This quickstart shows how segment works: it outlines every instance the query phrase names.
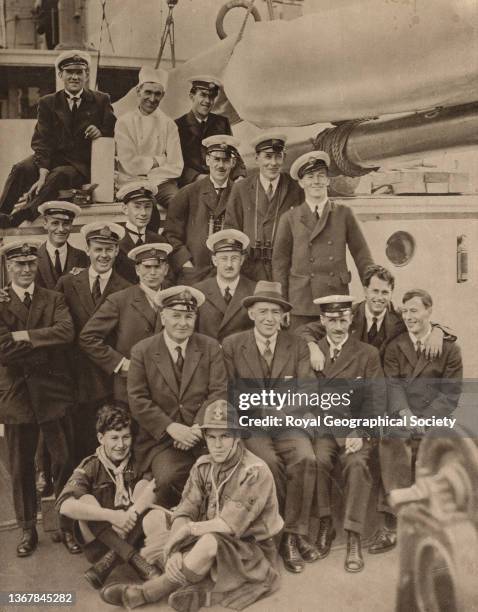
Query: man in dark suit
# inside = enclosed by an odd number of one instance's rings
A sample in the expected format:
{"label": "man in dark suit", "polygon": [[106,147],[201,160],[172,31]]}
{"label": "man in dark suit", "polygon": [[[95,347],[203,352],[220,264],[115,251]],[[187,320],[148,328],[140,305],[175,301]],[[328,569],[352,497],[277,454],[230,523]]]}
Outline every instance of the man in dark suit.
{"label": "man in dark suit", "polygon": [[157,299],[164,331],[142,341],[132,348],[128,376],[128,396],[131,413],[140,426],[135,442],[135,454],[141,471],[152,471],[156,482],[158,504],[168,508],[177,504],[190,471],[197,458],[202,452],[202,439],[200,427],[205,407],[216,399],[225,399],[227,394],[227,378],[223,357],[218,342],[194,331],[197,310],[204,301],[204,296],[194,288],[179,285],[160,292]]}
{"label": "man in dark suit", "polygon": [[209,175],[180,190],[170,203],[167,214],[164,233],[169,242],[173,245],[175,261],[179,271],[178,282],[189,284],[197,283],[212,273],[213,269],[208,248],[206,246],[206,240],[212,233],[223,229],[226,205],[232,186],[230,175],[236,163],[238,140],[228,135],[210,136],[202,142],[206,149],[206,164],[210,171]]}
{"label": "man in dark suit", "polygon": [[[191,87],[189,96],[191,100],[191,110],[186,114],[176,119],[184,162],[184,166],[182,174],[178,181],[179,186],[182,187],[208,175],[209,171],[205,159],[205,152],[202,145],[202,141],[210,136],[221,135],[232,135],[230,124],[227,118],[211,112],[222,85],[218,78],[207,76],[193,77],[189,80]],[[245,176],[245,168],[241,160],[233,176],[234,180],[239,176]]]}
{"label": "man in dark suit", "polygon": [[86,241],[90,266],[77,274],[71,274],[60,277],[56,289],[64,295],[72,316],[75,330],[75,342],[70,349],[70,360],[75,373],[78,393],[78,405],[72,416],[75,436],[75,460],[78,464],[84,457],[94,453],[96,446],[95,422],[97,409],[112,396],[112,379],[96,366],[78,346],[79,334],[96,309],[103,303],[107,296],[130,285],[112,269],[118,252],[118,242],[124,235],[124,228],[114,223],[94,222],[81,227],[81,232]]}
{"label": "man in dark suit", "polygon": [[[247,379],[260,390],[277,388],[280,380],[312,380],[313,376],[309,361],[307,347],[303,341],[280,328],[285,313],[291,310],[290,304],[283,299],[279,284],[266,281],[259,281],[253,294],[243,299],[243,306],[248,309],[248,315],[254,323],[254,329],[229,336],[222,342],[229,380],[232,384],[239,379]],[[315,459],[311,441],[307,434],[294,429],[272,428],[268,432],[258,431],[245,441],[246,447],[266,462],[273,474],[276,484],[280,508],[285,523],[280,552],[287,570],[296,573],[302,572],[305,566],[304,562],[312,562],[318,559],[318,551],[308,540],[310,511],[312,506],[316,474]],[[262,406],[250,416],[259,416],[265,410]]]}
{"label": "man in dark suit", "polygon": [[173,248],[167,243],[152,243],[138,246],[130,251],[129,256],[134,264],[139,278],[139,284],[124,289],[108,296],[85,325],[79,336],[79,347],[89,358],[109,376],[113,378],[113,394],[116,403],[127,403],[127,390],[126,379],[129,368],[131,348],[138,342],[160,332],[162,325],[155,299],[158,292],[164,289],[163,285],[168,269],[167,258]]}
{"label": "man in dark suit", "polygon": [[286,174],[281,172],[284,163],[286,137],[281,133],[268,131],[255,138],[251,143],[256,152],[255,158],[260,171],[234,185],[226,206],[225,227],[237,229],[245,233],[249,238],[251,247],[249,256],[244,265],[243,273],[253,280],[272,280],[272,251],[276,238],[278,224],[282,214],[292,207],[299,205],[304,198],[300,186]]}
{"label": "man in dark suit", "polygon": [[17,548],[17,556],[26,557],[33,553],[37,545],[38,538],[35,526],[37,510],[34,459],[40,430],[51,455],[55,495],[59,494],[71,471],[71,458],[62,420],[74,403],[74,384],[70,374],[64,352],[65,346],[73,341],[74,333],[72,320],[63,296],[39,286],[34,281],[37,268],[38,244],[31,241],[13,242],[3,248],[1,254],[5,255],[11,283],[8,288],[8,301],[0,302],[0,422],[4,424],[16,519],[23,532],[22,538]]}
{"label": "man in dark suit", "polygon": [[[57,199],[60,190],[79,187],[90,181],[91,141],[102,136],[112,137],[116,120],[107,94],[86,89],[89,74],[90,56],[82,51],[66,51],[57,57],[55,64],[58,74],[64,85],[64,89],[53,94],[48,94],[40,99],[38,109],[38,118],[31,144],[34,155],[16,164],[7,179],[0,201],[0,227],[17,227],[22,221],[36,219],[38,206],[45,201]],[[19,198],[28,191],[27,204],[11,214]]]}
{"label": "man in dark suit", "polygon": [[293,305],[294,310],[291,319],[291,329],[315,319],[320,313],[318,306],[314,304],[314,298],[332,294],[348,294],[351,275],[346,263],[346,246],[349,249],[361,278],[369,265],[373,264],[371,254],[361,229],[351,209],[345,205],[337,204],[328,200],[328,169],[330,162],[329,156],[324,151],[314,151],[301,156],[291,165],[291,177],[297,181],[304,191],[304,195],[298,207],[285,213],[280,220],[273,252],[273,278],[282,284],[284,293]]}
{"label": "man in dark suit", "polygon": [[248,237],[240,231],[231,229],[219,231],[211,235],[206,242],[208,249],[213,253],[212,262],[216,269],[216,276],[206,279],[194,286],[204,293],[206,300],[198,313],[198,323],[197,328],[199,332],[210,336],[221,342],[227,336],[250,328],[254,325],[246,310],[242,305],[242,299],[253,293],[256,283],[241,274],[241,267],[244,262],[249,242]]}
{"label": "man in dark suit", "polygon": [[[334,295],[316,299],[315,303],[320,306],[322,323],[327,335],[318,343],[325,356],[325,364],[319,380],[320,393],[340,393],[343,398],[339,405],[321,409],[324,415],[341,418],[365,418],[378,416],[385,411],[386,394],[379,354],[376,348],[358,340],[349,333],[352,321],[352,300],[351,296]],[[336,461],[340,459],[345,485],[345,510],[344,527],[347,532],[347,549],[345,569],[350,572],[360,572],[364,566],[361,548],[361,536],[365,525],[372,480],[368,464],[372,448],[367,430],[360,427],[353,429],[344,426],[336,428],[320,428],[313,444],[317,462],[317,484],[316,489],[319,518],[318,548],[322,559],[328,555],[335,535],[332,519],[331,490],[331,475]]]}

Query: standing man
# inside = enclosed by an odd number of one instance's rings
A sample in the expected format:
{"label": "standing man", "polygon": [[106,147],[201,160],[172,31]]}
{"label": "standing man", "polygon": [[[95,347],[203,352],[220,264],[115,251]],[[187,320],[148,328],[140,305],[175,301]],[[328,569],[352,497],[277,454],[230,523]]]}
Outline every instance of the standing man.
{"label": "standing man", "polygon": [[297,181],[304,193],[301,205],[287,212],[280,220],[273,255],[273,278],[281,283],[285,294],[292,304],[291,327],[293,329],[314,319],[320,314],[320,308],[315,303],[315,298],[334,293],[347,294],[351,275],[346,263],[346,246],[350,250],[361,279],[367,267],[373,263],[371,254],[361,229],[351,209],[347,206],[329,201],[327,188],[329,184],[328,169],[330,163],[329,156],[324,151],[314,151],[300,156],[291,166],[291,177]]}
{"label": "standing man", "polygon": [[212,253],[212,262],[216,269],[216,276],[204,280],[196,285],[197,289],[203,292],[205,296],[205,302],[198,313],[198,331],[214,338],[221,342],[226,336],[251,328],[253,324],[242,304],[242,299],[253,293],[256,283],[241,274],[241,268],[246,256],[249,240],[247,236],[238,230],[229,229],[220,231],[213,234],[206,240],[206,245]]}
{"label": "standing man", "polygon": [[38,209],[43,219],[43,226],[47,233],[47,240],[39,247],[37,261],[38,267],[35,282],[40,286],[53,290],[61,276],[76,268],[87,268],[88,258],[85,252],[70,245],[68,239],[72,230],[74,220],[81,212],[81,208],[74,204],[62,201],[50,201],[40,205]]}
{"label": "standing man", "polygon": [[198,308],[204,303],[204,295],[196,289],[184,286],[177,286],[162,291],[156,296],[164,331],[142,341],[132,348],[128,376],[128,396],[131,413],[140,426],[135,445],[135,453],[141,471],[152,471],[156,482],[158,503],[167,508],[177,504],[192,466],[202,451],[200,443],[202,439],[200,427],[205,406],[215,399],[225,399],[227,392],[227,379],[225,367],[219,344],[211,338],[194,332]]}
{"label": "standing man", "polygon": [[81,232],[85,239],[90,263],[88,268],[76,274],[71,273],[60,278],[56,288],[64,295],[72,316],[75,330],[75,341],[70,351],[70,359],[76,379],[78,394],[78,405],[72,416],[75,436],[75,460],[78,464],[84,457],[94,453],[96,446],[95,426],[97,409],[112,396],[112,379],[99,369],[78,346],[78,341],[81,330],[98,307],[103,303],[107,296],[129,286],[128,282],[118,275],[113,269],[114,262],[119,250],[118,243],[124,234],[124,229],[115,223],[94,222],[81,227]]}
{"label": "standing man", "polygon": [[173,248],[167,243],[153,243],[139,246],[130,251],[129,256],[134,263],[139,279],[139,283],[108,296],[91,317],[82,330],[79,339],[80,349],[99,367],[109,376],[113,378],[113,393],[116,404],[127,402],[127,389],[126,380],[130,362],[131,348],[140,341],[157,333],[163,328],[156,303],[157,293],[162,290],[168,270],[167,258]]}
{"label": "standing man", "polygon": [[138,181],[129,183],[120,188],[117,193],[117,198],[123,201],[122,210],[126,218],[126,223],[119,223],[125,228],[125,233],[119,244],[119,252],[115,262],[115,271],[132,284],[138,283],[139,279],[136,271],[135,262],[129,256],[130,251],[137,246],[149,243],[167,242],[161,235],[148,229],[149,224],[155,207],[155,201],[156,187],[145,181]]}
{"label": "standing man", "polygon": [[211,264],[210,253],[206,245],[207,238],[213,233],[223,229],[226,205],[232,186],[230,175],[238,156],[239,141],[231,136],[225,135],[210,136],[202,142],[206,150],[206,164],[209,169],[209,176],[203,177],[181,190],[172,201],[168,210],[164,233],[169,242],[173,245],[176,264],[179,270],[178,282],[196,283],[210,275],[213,269]]}
{"label": "standing man", "polygon": [[4,424],[16,519],[23,532],[21,540],[17,547],[17,556],[24,557],[31,555],[39,542],[36,527],[37,503],[35,483],[35,455],[40,430],[51,457],[55,496],[59,494],[71,471],[71,457],[63,424],[63,418],[70,411],[74,404],[73,384],[65,354],[65,346],[73,341],[74,335],[73,323],[62,295],[36,285],[38,244],[27,240],[8,244],[0,251],[5,257],[11,282],[8,288],[8,300],[0,302],[0,422]]}
{"label": "standing man", "polygon": [[[259,281],[253,294],[244,298],[242,302],[255,328],[226,337],[223,346],[229,380],[248,379],[256,381],[259,389],[270,389],[282,379],[309,380],[313,378],[306,344],[301,339],[280,328],[285,313],[290,311],[291,305],[283,299],[279,284],[266,281]],[[245,442],[248,449],[265,461],[273,473],[276,484],[281,512],[285,522],[280,552],[287,570],[296,573],[302,572],[305,566],[304,562],[312,562],[318,559],[318,550],[307,540],[310,514],[313,498],[316,475],[314,454],[309,436],[304,432],[279,427],[275,431],[272,427],[267,433],[253,435]],[[261,417],[262,407],[249,415]]]}
{"label": "standing man", "polygon": [[[138,107],[134,110],[124,114],[118,119],[115,129],[115,140],[119,167],[118,182],[120,186],[132,181],[146,180],[157,188],[156,199],[159,206],[167,209],[170,201],[177,192],[177,180],[183,169],[183,160],[177,126],[175,122],[159,109],[159,105],[165,93],[169,73],[162,69],[155,70],[149,67],[143,67],[139,73],[139,82],[136,88]],[[160,219],[159,212],[155,206],[150,229],[157,231]]]}
{"label": "standing man", "polygon": [[[189,80],[191,87],[189,96],[191,101],[191,111],[175,120],[178,127],[184,164],[184,168],[178,185],[182,187],[208,175],[209,171],[205,159],[205,153],[202,147],[203,140],[211,136],[220,135],[232,135],[230,124],[227,118],[211,112],[220,91],[222,84],[218,78],[207,76],[194,76]],[[233,177],[245,176],[245,170],[242,160]]]}
{"label": "standing man", "polygon": [[250,255],[244,266],[244,274],[254,280],[272,280],[272,252],[281,215],[290,208],[299,204],[303,197],[300,187],[285,173],[280,172],[284,164],[286,136],[275,131],[263,133],[254,139],[251,144],[255,149],[255,158],[260,171],[248,177],[234,186],[226,206],[225,227],[237,229],[247,234],[251,244]]}
{"label": "standing man", "polygon": [[[39,205],[45,201],[57,199],[60,190],[80,187],[90,181],[91,141],[102,136],[112,137],[116,120],[107,94],[87,89],[91,59],[88,53],[76,50],[69,50],[59,55],[55,62],[55,68],[64,86],[62,90],[45,96],[40,99],[38,109],[38,118],[31,144],[34,155],[13,166],[0,197],[0,227],[16,227],[25,220],[32,220],[36,218]],[[15,205],[24,192],[28,192],[26,205],[11,215]]]}
{"label": "standing man", "polygon": [[[339,393],[344,397],[348,394],[348,401],[343,399],[338,406],[331,406],[324,414],[340,418],[365,418],[377,416],[385,412],[386,394],[379,354],[376,348],[358,340],[349,333],[352,322],[352,296],[333,295],[316,299],[315,303],[320,306],[322,323],[327,335],[318,344],[325,356],[325,365],[319,380],[320,395],[330,392]],[[351,572],[360,572],[364,566],[361,548],[361,537],[366,523],[369,498],[372,487],[372,479],[369,468],[369,461],[372,448],[368,432],[362,428],[350,429],[344,427],[319,430],[314,441],[314,450],[317,462],[317,482],[316,487],[317,503],[320,521],[317,546],[321,558],[326,558],[336,534],[333,526],[331,496],[332,474],[336,461],[340,460],[345,486],[345,507],[344,528],[347,533],[347,550],[344,570]]]}

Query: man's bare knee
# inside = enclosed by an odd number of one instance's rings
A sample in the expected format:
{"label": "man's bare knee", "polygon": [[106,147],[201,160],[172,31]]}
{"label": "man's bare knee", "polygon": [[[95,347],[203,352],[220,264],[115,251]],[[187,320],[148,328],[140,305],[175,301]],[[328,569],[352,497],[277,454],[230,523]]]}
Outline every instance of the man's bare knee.
{"label": "man's bare knee", "polygon": [[204,557],[208,559],[212,559],[216,557],[218,548],[217,541],[214,535],[210,534],[206,534],[200,537],[196,545],[201,552]]}

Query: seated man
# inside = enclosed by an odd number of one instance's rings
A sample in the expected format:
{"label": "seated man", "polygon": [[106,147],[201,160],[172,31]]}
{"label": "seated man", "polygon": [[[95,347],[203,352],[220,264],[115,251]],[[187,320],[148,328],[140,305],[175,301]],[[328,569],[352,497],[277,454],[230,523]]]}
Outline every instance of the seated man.
{"label": "seated man", "polygon": [[164,331],[136,344],[131,351],[127,385],[130,410],[140,428],[135,443],[135,452],[141,470],[152,472],[156,482],[158,503],[167,508],[177,504],[192,466],[202,451],[200,425],[206,404],[216,399],[224,399],[227,394],[227,379],[225,367],[219,344],[211,338],[194,332],[198,308],[204,303],[204,295],[198,290],[184,286],[176,286],[159,292],[156,298]]}
{"label": "seated man", "polygon": [[173,248],[165,242],[139,245],[130,251],[129,256],[134,264],[140,280],[138,284],[109,295],[93,314],[80,333],[79,342],[80,349],[99,367],[109,376],[114,375],[113,387],[114,401],[127,404],[127,392],[126,379],[129,368],[131,348],[138,342],[159,332],[162,328],[161,318],[155,300],[158,292],[162,290],[168,267],[167,258]]}
{"label": "seated man", "polygon": [[[253,294],[244,298],[242,302],[254,324],[253,329],[234,334],[224,339],[223,346],[229,380],[252,379],[257,382],[259,389],[275,389],[281,380],[310,380],[314,378],[309,362],[308,351],[305,342],[280,328],[285,313],[290,311],[291,305],[282,298],[280,284],[266,281],[259,281]],[[272,428],[249,438],[246,442],[247,448],[266,462],[273,474],[278,492],[279,503],[285,522],[280,552],[287,570],[296,573],[303,572],[306,562],[312,562],[318,559],[317,549],[309,543],[307,538],[316,477],[315,459],[310,438],[305,432],[294,429]],[[261,405],[250,416],[261,416],[263,409]]]}
{"label": "seated man", "polygon": [[[318,344],[325,356],[325,365],[319,379],[320,393],[350,393],[352,400],[330,408],[324,414],[339,418],[364,418],[377,416],[385,412],[386,394],[379,354],[376,348],[360,341],[350,334],[352,319],[352,296],[334,295],[313,300],[320,306],[322,323],[327,335]],[[344,528],[347,532],[347,549],[345,569],[350,572],[360,572],[364,566],[361,548],[361,538],[365,525],[370,494],[372,487],[372,479],[368,465],[372,448],[367,431],[359,427],[351,430],[345,427],[319,430],[314,441],[314,450],[317,461],[317,479],[316,494],[320,521],[317,546],[322,559],[328,555],[335,535],[332,520],[331,489],[334,465],[338,459],[343,470],[345,506]]]}
{"label": "seated man", "polygon": [[[183,160],[177,126],[175,122],[159,109],[159,105],[165,93],[168,76],[166,70],[143,67],[139,73],[139,80],[137,88],[138,107],[134,110],[126,113],[119,118],[115,127],[115,139],[119,169],[118,178],[119,187],[129,182],[144,179],[157,188],[156,200],[159,205],[166,208],[178,189],[177,180],[183,169]],[[159,212],[155,207],[152,220],[151,229],[156,231],[159,226]]]}
{"label": "seated man", "polygon": [[[69,50],[59,55],[55,62],[55,67],[64,85],[64,89],[40,98],[38,109],[38,118],[31,144],[34,155],[13,166],[0,197],[0,227],[17,227],[22,221],[35,219],[38,215],[38,206],[45,201],[58,199],[59,190],[80,187],[90,181],[91,141],[102,136],[112,137],[116,119],[113,113],[108,94],[86,89],[89,75],[90,57],[85,51]],[[26,205],[11,214],[20,197],[28,192]]]}
{"label": "seated man", "polygon": [[105,405],[98,413],[96,427],[99,446],[94,454],[84,459],[74,471],[57,500],[56,505],[61,514],[77,521],[75,528],[76,537],[81,543],[88,561],[95,563],[85,572],[85,577],[95,589],[100,588],[113,568],[122,562],[128,562],[143,580],[157,576],[157,570],[147,563],[136,550],[135,546],[142,538],[141,516],[154,501],[154,481],[148,483],[142,479],[131,450],[132,444],[131,417],[125,409],[114,405]]}
{"label": "seated man", "polygon": [[[201,428],[209,453],[198,459],[191,471],[180,503],[173,513],[171,532],[157,531],[148,536],[143,554],[159,559],[165,567],[165,574],[140,585],[111,584],[103,589],[101,598],[108,603],[133,609],[169,597],[168,604],[177,610],[196,611],[205,604],[207,594],[212,592],[212,604],[241,609],[270,594],[278,588],[279,576],[276,564],[276,553],[273,537],[280,532],[283,522],[279,514],[274,481],[268,466],[243,446],[233,412],[228,413],[227,401],[217,400],[207,407]],[[153,510],[148,519],[148,526],[153,530],[155,521],[159,525],[165,521],[155,520],[154,515],[162,511]]]}
{"label": "seated man", "polygon": [[253,293],[256,283],[241,274],[241,267],[244,262],[249,241],[246,235],[237,230],[222,230],[210,235],[205,244],[212,253],[212,262],[216,269],[216,276],[199,282],[195,287],[204,293],[206,300],[198,313],[198,331],[217,339],[221,342],[226,336],[251,328],[253,324],[246,311],[242,306],[242,299]]}

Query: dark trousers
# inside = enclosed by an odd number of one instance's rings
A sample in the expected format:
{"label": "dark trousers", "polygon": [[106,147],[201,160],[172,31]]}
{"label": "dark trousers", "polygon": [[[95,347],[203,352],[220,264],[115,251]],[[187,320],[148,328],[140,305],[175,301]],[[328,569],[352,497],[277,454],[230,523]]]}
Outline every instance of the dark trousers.
{"label": "dark trousers", "polygon": [[307,535],[309,531],[309,523],[316,478],[316,467],[314,453],[311,442],[308,436],[299,432],[288,432],[275,435],[254,436],[245,440],[246,447],[254,454],[261,458],[270,468],[275,481],[280,510],[284,520],[284,532]]}
{"label": "dark trousers", "polygon": [[35,455],[40,430],[41,430],[51,458],[51,467],[55,496],[59,495],[71,473],[71,458],[63,425],[61,418],[41,424],[33,424],[5,425],[5,436],[7,445],[9,466],[11,476],[13,492],[13,500],[16,518],[19,525],[24,528],[32,528],[36,522],[37,508],[37,500],[35,482]]}
{"label": "dark trousers", "polygon": [[[63,165],[52,169],[47,176],[44,186],[34,198],[29,202],[28,206],[12,216],[12,222],[16,227],[25,220],[33,220],[38,216],[37,207],[45,201],[57,199],[60,190],[80,187],[89,180],[71,165]],[[0,197],[0,213],[10,214],[20,197],[27,192],[38,179],[39,172],[32,155],[24,160],[14,165],[7,179],[2,193]]]}
{"label": "dark trousers", "polygon": [[319,517],[332,516],[331,493],[331,475],[336,461],[340,459],[345,486],[344,496],[345,500],[345,506],[344,529],[362,534],[365,526],[369,499],[372,487],[372,480],[368,465],[371,451],[371,443],[365,440],[362,449],[356,453],[345,454],[345,446],[340,446],[333,436],[325,436],[314,439],[314,450],[317,462],[317,485],[316,489]]}
{"label": "dark trousers", "polygon": [[106,522],[94,521],[87,522],[87,526],[95,537],[93,541],[84,546],[84,552],[86,557],[89,562],[94,563],[110,550],[116,552],[121,559],[126,563],[137,552],[137,548],[141,543],[144,537],[142,526],[142,519],[138,516],[138,520],[131,532],[127,535],[126,539],[121,538],[112,528],[110,524]]}
{"label": "dark trousers", "polygon": [[160,505],[166,508],[170,508],[178,504],[183,490],[192,467],[197,459],[204,451],[204,447],[195,447],[188,451],[183,451],[175,448],[171,445],[160,450],[153,458],[151,464],[151,470],[155,479],[156,487],[156,502]]}
{"label": "dark trousers", "polygon": [[420,441],[419,437],[410,438],[398,437],[383,437],[379,443],[379,454],[381,481],[377,506],[378,511],[393,514],[395,513],[389,505],[387,499],[388,494],[393,490],[399,488],[403,488],[411,486],[414,480],[414,471],[417,453]]}

